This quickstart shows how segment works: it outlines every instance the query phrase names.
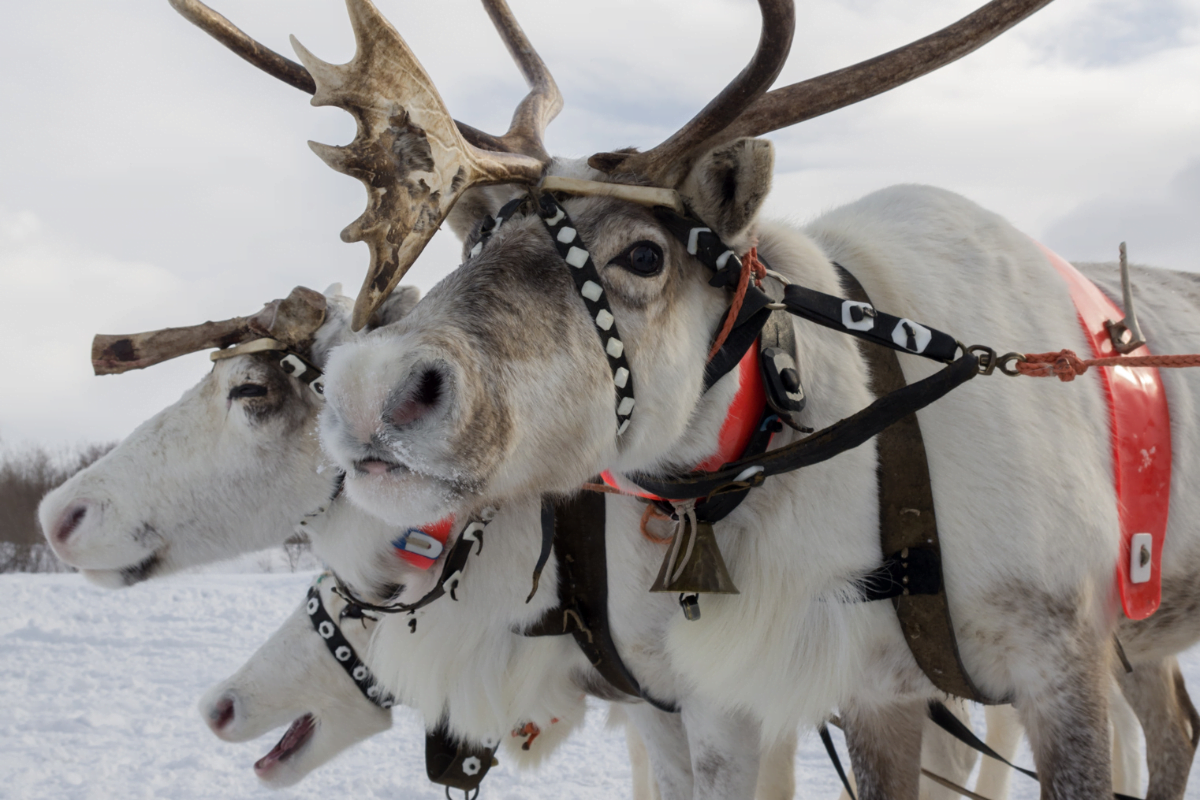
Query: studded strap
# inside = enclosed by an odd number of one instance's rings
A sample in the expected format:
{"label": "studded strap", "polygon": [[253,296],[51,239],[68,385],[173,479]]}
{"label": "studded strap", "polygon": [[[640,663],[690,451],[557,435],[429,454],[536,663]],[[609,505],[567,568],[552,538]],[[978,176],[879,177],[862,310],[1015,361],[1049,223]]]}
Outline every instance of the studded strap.
{"label": "studded strap", "polygon": [[543,193],[539,199],[538,213],[551,236],[560,255],[569,266],[571,276],[595,326],[608,360],[616,392],[617,435],[621,435],[627,430],[635,404],[632,375],[625,354],[625,346],[619,335],[614,316],[602,286],[598,272],[590,254],[565,210],[550,193]]}
{"label": "studded strap", "polygon": [[361,693],[374,704],[384,709],[388,709],[395,705],[395,699],[378,684],[368,668],[361,660],[322,603],[319,587],[323,575],[309,587],[306,609],[314,629],[324,642],[329,651],[358,687]]}

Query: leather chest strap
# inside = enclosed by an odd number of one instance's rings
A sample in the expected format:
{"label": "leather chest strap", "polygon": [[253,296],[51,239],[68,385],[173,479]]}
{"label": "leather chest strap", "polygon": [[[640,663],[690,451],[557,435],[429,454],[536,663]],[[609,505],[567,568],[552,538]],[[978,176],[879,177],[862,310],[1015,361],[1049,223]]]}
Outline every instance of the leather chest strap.
{"label": "leather chest strap", "polygon": [[[919,667],[939,690],[984,704],[998,703],[982,694],[967,675],[959,654],[942,577],[940,549],[929,468],[919,422],[913,412],[877,434],[879,503],[881,546],[884,560],[908,565],[910,552],[922,565],[924,593],[911,593],[905,589],[892,599],[906,641]],[[907,386],[896,351],[859,340],[858,346],[869,367],[871,392],[880,398]],[[862,286],[848,270],[834,263],[847,297],[860,303],[872,303]]]}
{"label": "leather chest strap", "polygon": [[671,713],[678,710],[673,704],[662,702],[646,693],[623,661],[612,637],[608,619],[608,597],[605,531],[605,498],[603,494],[585,491],[568,498],[555,500],[553,504],[553,547],[558,563],[559,603],[531,628],[523,631],[524,636],[571,635],[597,672],[613,687],[624,693],[644,700],[660,710]]}

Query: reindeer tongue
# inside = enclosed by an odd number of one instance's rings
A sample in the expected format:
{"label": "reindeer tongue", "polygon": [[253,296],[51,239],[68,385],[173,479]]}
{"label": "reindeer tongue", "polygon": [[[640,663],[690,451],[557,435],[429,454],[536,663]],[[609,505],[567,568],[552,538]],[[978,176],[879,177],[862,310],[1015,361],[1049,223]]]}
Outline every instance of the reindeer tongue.
{"label": "reindeer tongue", "polygon": [[315,730],[315,718],[310,714],[306,714],[295,720],[272,750],[254,764],[255,773],[263,777],[268,773],[279,763],[286,760],[302,747],[309,739]]}

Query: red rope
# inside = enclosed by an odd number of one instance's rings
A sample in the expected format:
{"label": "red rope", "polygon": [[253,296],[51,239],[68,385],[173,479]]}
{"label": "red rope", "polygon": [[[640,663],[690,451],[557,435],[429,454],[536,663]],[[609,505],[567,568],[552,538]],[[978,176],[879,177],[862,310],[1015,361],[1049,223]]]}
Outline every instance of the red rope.
{"label": "red rope", "polygon": [[715,356],[725,342],[735,323],[743,303],[751,275],[753,275],[756,285],[760,287],[762,279],[766,277],[766,267],[758,260],[756,247],[752,247],[742,261],[742,267],[737,288],[724,323],[708,355],[709,362]]}
{"label": "red rope", "polygon": [[1089,367],[1107,367],[1111,366],[1179,368],[1200,366],[1200,354],[1116,357],[1082,360],[1073,351],[1065,349],[1057,352],[1032,354],[1025,354],[1025,361],[1017,361],[1013,367],[1019,374],[1035,377],[1057,377],[1064,382],[1070,382],[1077,376],[1085,373]]}
{"label": "red rope", "polygon": [[661,537],[647,529],[647,525],[651,518],[666,520],[671,519],[667,515],[660,513],[653,503],[647,503],[646,507],[642,516],[640,526],[641,533],[646,540],[656,544],[668,544],[674,536]]}

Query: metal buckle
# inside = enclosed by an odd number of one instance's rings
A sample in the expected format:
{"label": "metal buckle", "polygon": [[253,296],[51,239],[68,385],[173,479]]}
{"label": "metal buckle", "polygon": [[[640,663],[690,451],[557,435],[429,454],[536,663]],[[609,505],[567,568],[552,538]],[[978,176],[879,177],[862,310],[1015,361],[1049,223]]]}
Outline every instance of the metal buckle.
{"label": "metal buckle", "polygon": [[997,357],[994,349],[983,345],[974,345],[963,349],[969,354],[975,355],[978,361],[977,375],[991,375],[995,370],[997,363]]}

